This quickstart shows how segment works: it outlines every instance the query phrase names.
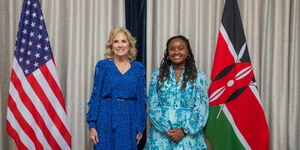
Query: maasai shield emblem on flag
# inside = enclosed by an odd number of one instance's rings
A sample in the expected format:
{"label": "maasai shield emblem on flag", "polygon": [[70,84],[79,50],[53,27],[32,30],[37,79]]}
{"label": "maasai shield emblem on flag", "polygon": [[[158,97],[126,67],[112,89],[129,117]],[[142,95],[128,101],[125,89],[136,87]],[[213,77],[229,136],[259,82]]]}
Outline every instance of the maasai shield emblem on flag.
{"label": "maasai shield emblem on flag", "polygon": [[66,113],[63,95],[59,84],[57,72],[53,56],[51,49],[47,31],[39,0],[24,0],[19,24],[11,73],[7,110],[7,132],[14,140],[19,150],[24,150],[28,149],[31,150],[51,150],[71,150],[71,136]]}
{"label": "maasai shield emblem on flag", "polygon": [[210,109],[209,118],[205,130],[206,135],[211,145],[214,150],[227,150],[242,149],[265,150],[269,149],[269,130],[261,104],[254,76],[253,70],[248,51],[239,11],[237,0],[226,0],[217,43],[214,61],[211,78],[212,82],[209,89],[209,99]]}

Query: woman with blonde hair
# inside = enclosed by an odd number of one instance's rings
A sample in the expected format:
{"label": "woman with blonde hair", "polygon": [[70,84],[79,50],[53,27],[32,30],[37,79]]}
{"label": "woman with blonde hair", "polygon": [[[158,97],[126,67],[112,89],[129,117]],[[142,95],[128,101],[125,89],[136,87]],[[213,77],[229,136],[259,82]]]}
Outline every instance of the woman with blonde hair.
{"label": "woman with blonde hair", "polygon": [[119,149],[126,150],[136,150],[138,144],[142,137],[146,122],[146,112],[145,105],[146,101],[145,86],[145,70],[143,65],[135,59],[137,52],[135,45],[136,42],[129,31],[123,27],[114,29],[110,33],[106,45],[105,59],[98,62],[95,69],[94,81],[94,85],[91,97],[88,104],[89,110],[87,114],[87,122],[89,126],[90,134],[89,136],[93,143],[95,150],[115,150]]}

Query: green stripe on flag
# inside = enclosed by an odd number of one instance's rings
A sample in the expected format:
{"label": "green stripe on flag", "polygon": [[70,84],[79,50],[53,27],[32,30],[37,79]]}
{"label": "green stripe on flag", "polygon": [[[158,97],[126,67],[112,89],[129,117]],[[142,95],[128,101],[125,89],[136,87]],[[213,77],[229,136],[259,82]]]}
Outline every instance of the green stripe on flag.
{"label": "green stripe on flag", "polygon": [[[205,135],[208,139],[210,143],[210,145],[213,145],[213,150],[243,150],[245,149],[235,134],[233,129],[230,124],[230,123],[223,112],[223,111],[220,112],[220,106],[209,106],[209,116],[208,121],[205,128],[204,129]],[[218,113],[221,113],[219,115],[218,117]]]}

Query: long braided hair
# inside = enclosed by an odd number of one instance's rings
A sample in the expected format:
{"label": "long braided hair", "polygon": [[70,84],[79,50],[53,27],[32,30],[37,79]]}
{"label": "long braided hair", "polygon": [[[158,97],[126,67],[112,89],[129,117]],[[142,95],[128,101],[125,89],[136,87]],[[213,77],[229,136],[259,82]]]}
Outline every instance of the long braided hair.
{"label": "long braided hair", "polygon": [[181,90],[185,90],[186,86],[186,83],[189,81],[195,81],[195,80],[197,77],[197,71],[194,58],[190,44],[188,39],[185,37],[181,35],[176,36],[172,37],[167,41],[166,46],[166,48],[164,52],[164,57],[161,62],[159,70],[158,81],[157,86],[157,90],[160,91],[164,84],[164,78],[167,78],[169,82],[170,78],[170,73],[169,69],[172,64],[172,63],[168,58],[168,54],[169,44],[172,40],[177,39],[179,39],[185,42],[187,46],[188,52],[188,56],[185,62],[185,66],[184,71],[182,83]]}

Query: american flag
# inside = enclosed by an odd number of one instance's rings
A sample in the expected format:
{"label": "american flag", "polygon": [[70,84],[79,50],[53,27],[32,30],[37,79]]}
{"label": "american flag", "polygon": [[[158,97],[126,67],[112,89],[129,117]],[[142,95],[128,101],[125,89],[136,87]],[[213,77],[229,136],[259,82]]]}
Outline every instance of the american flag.
{"label": "american flag", "polygon": [[51,49],[49,40],[40,4],[38,0],[24,0],[17,35],[10,82],[7,110],[7,132],[14,140],[19,150],[20,149],[28,149],[32,150],[37,149],[43,149],[66,150],[71,149],[71,136],[68,123],[68,119],[66,113],[63,95],[59,84],[59,80]]}

